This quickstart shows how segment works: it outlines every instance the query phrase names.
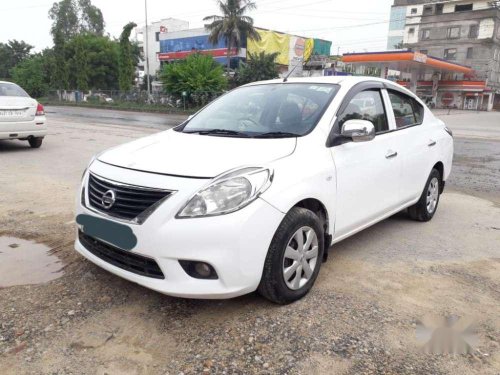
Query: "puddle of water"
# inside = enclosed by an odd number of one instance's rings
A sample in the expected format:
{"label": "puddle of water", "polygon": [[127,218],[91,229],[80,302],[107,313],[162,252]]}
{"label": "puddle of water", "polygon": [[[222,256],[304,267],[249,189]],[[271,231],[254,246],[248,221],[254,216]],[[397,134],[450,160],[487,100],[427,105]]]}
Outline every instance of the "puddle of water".
{"label": "puddle of water", "polygon": [[48,246],[21,239],[8,237],[0,237],[0,288],[18,285],[36,284],[43,283],[53,280],[62,276],[63,274],[61,261],[54,255],[50,255]]}

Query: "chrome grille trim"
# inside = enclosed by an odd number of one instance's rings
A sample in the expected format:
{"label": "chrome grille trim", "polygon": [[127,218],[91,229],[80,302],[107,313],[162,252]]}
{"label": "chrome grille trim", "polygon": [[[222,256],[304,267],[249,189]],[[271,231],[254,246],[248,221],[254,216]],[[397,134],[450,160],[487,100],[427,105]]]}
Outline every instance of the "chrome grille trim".
{"label": "chrome grille trim", "polygon": [[[176,191],[133,185],[124,183],[108,179],[93,173],[89,173],[86,192],[87,197],[87,208],[111,219],[122,221],[133,224],[141,224],[166,200]],[[102,201],[102,196],[109,190],[113,190],[116,195],[116,199],[111,208],[106,209]]]}

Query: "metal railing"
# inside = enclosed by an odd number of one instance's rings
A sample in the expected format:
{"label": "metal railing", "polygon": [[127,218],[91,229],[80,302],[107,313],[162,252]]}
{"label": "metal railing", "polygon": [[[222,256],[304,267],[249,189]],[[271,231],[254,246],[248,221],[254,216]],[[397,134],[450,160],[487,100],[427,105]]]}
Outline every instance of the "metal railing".
{"label": "metal railing", "polygon": [[178,95],[155,92],[149,95],[146,91],[134,91],[126,92],[115,90],[93,90],[89,91],[69,90],[51,90],[47,96],[47,102],[51,104],[66,104],[111,107],[127,109],[128,108],[133,109],[153,107],[157,109],[185,111],[191,111],[204,106],[220,96],[224,92],[195,92],[191,93],[185,92]]}

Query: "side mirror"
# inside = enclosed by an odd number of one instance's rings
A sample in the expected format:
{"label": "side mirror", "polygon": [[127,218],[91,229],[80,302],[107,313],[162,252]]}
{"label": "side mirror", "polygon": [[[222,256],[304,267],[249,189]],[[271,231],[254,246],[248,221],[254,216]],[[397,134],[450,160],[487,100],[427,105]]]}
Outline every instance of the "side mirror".
{"label": "side mirror", "polygon": [[375,137],[375,128],[372,122],[364,120],[347,120],[343,125],[341,131],[341,135],[344,137],[351,138],[353,142],[364,142],[373,140]]}

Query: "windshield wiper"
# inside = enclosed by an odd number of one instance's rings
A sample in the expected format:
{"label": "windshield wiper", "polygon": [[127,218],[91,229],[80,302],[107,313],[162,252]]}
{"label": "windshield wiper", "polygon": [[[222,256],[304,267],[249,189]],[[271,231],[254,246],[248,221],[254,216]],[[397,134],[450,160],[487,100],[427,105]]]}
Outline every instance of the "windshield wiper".
{"label": "windshield wiper", "polygon": [[222,129],[210,129],[208,130],[184,131],[184,133],[192,134],[207,135],[220,135],[233,136],[244,137],[248,137],[250,136],[245,133],[241,132],[232,130]]}
{"label": "windshield wiper", "polygon": [[284,138],[295,137],[299,137],[300,135],[295,133],[287,132],[275,131],[277,132],[271,132],[263,133],[253,136],[255,138]]}

